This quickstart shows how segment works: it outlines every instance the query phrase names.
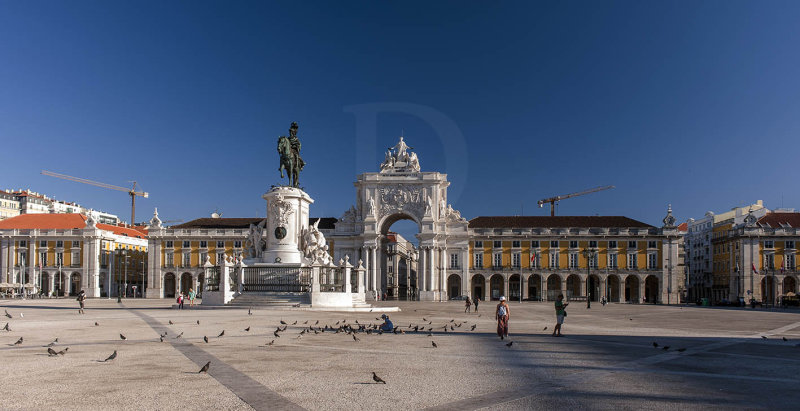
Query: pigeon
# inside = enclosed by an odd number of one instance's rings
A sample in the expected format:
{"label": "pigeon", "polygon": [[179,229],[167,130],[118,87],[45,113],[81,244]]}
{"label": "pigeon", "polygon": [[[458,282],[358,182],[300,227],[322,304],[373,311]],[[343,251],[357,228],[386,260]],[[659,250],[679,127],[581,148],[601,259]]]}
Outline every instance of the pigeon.
{"label": "pigeon", "polygon": [[208,337],[206,336],[204,336],[203,339],[205,343],[208,343]]}
{"label": "pigeon", "polygon": [[3,330],[7,331],[11,331],[10,328],[9,323],[7,322],[3,329]]}
{"label": "pigeon", "polygon": [[308,324],[308,320],[307,320],[302,324],[307,325]]}
{"label": "pigeon", "polygon": [[197,320],[196,323],[198,325],[200,325],[200,320]]}
{"label": "pigeon", "polygon": [[548,328],[546,325],[543,329],[543,331],[546,331]]}
{"label": "pigeon", "polygon": [[436,341],[431,341],[433,347],[436,348],[439,346],[434,342]]}
{"label": "pigeon", "polygon": [[5,310],[5,316],[8,318],[13,318],[13,316],[9,314],[7,310]]}
{"label": "pigeon", "polygon": [[361,341],[360,340],[359,337],[358,339],[354,333],[352,336],[354,341],[357,342]]}
{"label": "pigeon", "polygon": [[97,322],[94,323],[95,326],[99,326],[99,323]]}
{"label": "pigeon", "polygon": [[424,321],[429,321],[424,317],[421,319]]}
{"label": "pigeon", "polygon": [[250,330],[250,326],[248,326],[248,327],[244,329],[244,331],[249,332]]}
{"label": "pigeon", "polygon": [[175,339],[178,339],[182,337],[183,333],[182,331],[180,334],[175,337]]}
{"label": "pigeon", "polygon": [[763,339],[767,339],[767,337],[762,335],[761,338]]}
{"label": "pigeon", "polygon": [[652,344],[654,348],[658,348],[659,344],[655,342],[652,343]]}
{"label": "pigeon", "polygon": [[430,337],[432,337],[432,332],[429,331],[427,336]]}
{"label": "pigeon", "polygon": [[510,343],[504,344],[508,347],[511,347],[513,345],[513,341],[508,342]]}
{"label": "pigeon", "polygon": [[377,376],[375,372],[373,372],[372,375],[373,381],[375,381],[375,383],[381,383],[386,384],[386,382],[384,380]]}
{"label": "pigeon", "polygon": [[789,340],[785,337],[782,337],[782,340],[785,342]]}
{"label": "pigeon", "polygon": [[628,319],[631,321],[633,321],[633,319],[631,318]]}
{"label": "pigeon", "polygon": [[54,350],[52,348],[48,348],[47,351],[49,356],[56,356],[58,353]]}
{"label": "pigeon", "polygon": [[661,350],[665,350],[665,351],[669,350],[670,346],[665,346],[661,348],[663,349]]}
{"label": "pigeon", "polygon": [[20,313],[20,318],[24,318],[24,314],[22,313]]}
{"label": "pigeon", "polygon": [[297,321],[294,321],[292,325],[296,325],[297,323]]}
{"label": "pigeon", "polygon": [[315,324],[313,325],[315,325],[319,324],[319,320],[316,320]]}
{"label": "pigeon", "polygon": [[122,340],[127,340],[127,337],[120,333],[119,335]]}
{"label": "pigeon", "polygon": [[106,362],[114,360],[117,356],[117,351],[115,350],[110,356],[103,361],[104,362]]}
{"label": "pigeon", "polygon": [[23,343],[23,337],[21,337],[12,345],[19,345]]}
{"label": "pigeon", "polygon": [[[286,322],[281,319],[280,322],[280,324],[284,325],[288,324]],[[338,325],[338,322],[337,323]]]}
{"label": "pigeon", "polygon": [[207,372],[209,369],[210,365],[210,361],[209,361],[197,372],[200,373],[207,373]]}
{"label": "pigeon", "polygon": [[477,324],[473,324],[475,325],[472,325],[471,330],[472,331],[474,331],[476,328]]}
{"label": "pigeon", "polygon": [[218,336],[218,338],[224,336],[225,331],[223,330]]}
{"label": "pigeon", "polygon": [[58,340],[58,338],[55,339],[55,340],[47,345],[45,346],[47,347],[51,347],[57,344]]}
{"label": "pigeon", "polygon": [[686,351],[686,348],[680,348],[675,351],[682,352]]}
{"label": "pigeon", "polygon": [[279,332],[277,331],[278,330],[274,331],[273,335],[277,338],[280,338]]}
{"label": "pigeon", "polygon": [[64,350],[60,351],[56,354],[61,355],[62,355],[62,356],[66,354],[66,353],[69,349],[69,347],[66,347]]}
{"label": "pigeon", "polygon": [[164,340],[164,336],[160,336],[160,342],[162,342],[163,344]]}
{"label": "pigeon", "polygon": [[268,343],[265,345],[270,346],[272,346],[273,345],[275,340],[274,339],[272,340]]}
{"label": "pigeon", "polygon": [[174,323],[170,320],[168,321],[169,325],[174,325]]}

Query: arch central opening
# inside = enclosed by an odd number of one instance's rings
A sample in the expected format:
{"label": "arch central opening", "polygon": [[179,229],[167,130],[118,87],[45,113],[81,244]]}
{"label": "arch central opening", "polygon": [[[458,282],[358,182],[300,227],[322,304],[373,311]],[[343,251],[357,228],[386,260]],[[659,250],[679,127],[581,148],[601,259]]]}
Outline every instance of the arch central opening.
{"label": "arch central opening", "polygon": [[386,218],[380,226],[380,257],[379,261],[381,298],[389,300],[417,300],[419,295],[417,262],[418,258],[418,235],[420,231],[420,226],[414,219],[407,215],[399,213]]}

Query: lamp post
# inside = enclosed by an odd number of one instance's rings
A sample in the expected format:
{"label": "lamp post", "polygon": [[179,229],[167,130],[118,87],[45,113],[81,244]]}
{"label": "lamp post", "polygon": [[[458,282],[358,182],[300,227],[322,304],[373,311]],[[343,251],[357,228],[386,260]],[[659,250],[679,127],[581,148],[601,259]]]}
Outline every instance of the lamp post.
{"label": "lamp post", "polygon": [[590,286],[590,274],[591,262],[595,252],[587,247],[582,251],[585,257],[587,262],[587,270],[586,289],[586,293],[587,309],[591,309]]}

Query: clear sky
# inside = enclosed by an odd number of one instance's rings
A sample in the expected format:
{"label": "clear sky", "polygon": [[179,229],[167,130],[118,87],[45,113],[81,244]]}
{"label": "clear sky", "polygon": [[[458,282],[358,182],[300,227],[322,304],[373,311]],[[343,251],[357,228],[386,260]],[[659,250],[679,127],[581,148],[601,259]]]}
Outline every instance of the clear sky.
{"label": "clear sky", "polygon": [[[658,225],[670,202],[679,221],[763,199],[768,207],[800,207],[797,179],[800,118],[800,1],[639,1],[626,2],[595,1],[495,2],[349,2],[1,1],[0,8],[0,187],[31,189],[129,218],[128,195],[39,175],[44,169],[120,185],[136,179],[151,197],[138,202],[138,220],[147,220],[156,206],[164,220],[199,218],[219,209],[227,217],[265,215],[262,193],[279,182],[276,138],[297,120],[307,166],[300,180],[314,200],[312,215],[339,217],[355,200],[353,182],[359,172],[377,171],[385,148],[395,143],[402,129],[425,170],[446,172],[451,182],[450,201],[467,218],[483,215],[546,215],[550,210],[536,208],[537,199],[608,184],[618,188],[561,202],[559,215],[623,215]],[[370,124],[369,111],[381,111]]]}

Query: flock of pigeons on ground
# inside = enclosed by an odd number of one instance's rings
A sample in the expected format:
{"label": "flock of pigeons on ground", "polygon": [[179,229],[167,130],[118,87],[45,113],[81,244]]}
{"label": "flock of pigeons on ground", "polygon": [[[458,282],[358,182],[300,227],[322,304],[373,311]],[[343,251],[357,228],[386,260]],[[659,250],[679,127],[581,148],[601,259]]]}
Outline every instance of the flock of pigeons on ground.
{"label": "flock of pigeons on ground", "polygon": [[[408,333],[425,334],[429,337],[433,337],[433,332],[441,329],[444,333],[455,332],[457,328],[468,327],[469,331],[475,331],[478,326],[477,322],[469,326],[466,321],[457,321],[453,318],[441,325],[434,326],[432,321],[422,316],[422,321],[415,324],[410,322],[407,327],[395,326],[390,331],[382,329],[380,316],[374,319],[380,323],[369,322],[367,325],[356,320],[349,322],[345,319],[338,321],[332,325],[328,324],[321,325],[319,319],[310,324],[308,319],[299,325],[297,320],[290,324],[281,319],[272,334],[274,338],[265,343],[265,347],[273,346],[277,338],[282,338],[280,334],[287,331],[288,327],[300,325],[300,330],[294,339],[299,339],[306,335],[325,333],[342,334],[351,336],[352,340],[357,343],[361,341],[358,335],[364,336],[388,334],[404,334]],[[46,345],[48,356],[54,357],[67,355],[69,346],[59,351],[53,348],[60,341],[56,338],[52,342]],[[107,362],[114,361],[117,357],[118,353],[116,349],[108,357],[96,362]],[[387,383],[373,371],[372,378],[376,384]],[[652,342],[652,347],[668,351],[670,346]],[[212,362],[208,361],[197,373],[207,373]],[[19,346],[24,343],[24,339],[21,335],[11,346]],[[168,337],[168,332],[159,335],[159,341],[164,342]],[[2,330],[11,332],[10,323],[6,322]],[[181,339],[185,332],[181,331],[172,339]],[[438,344],[433,340],[429,340],[433,349],[438,348]],[[225,330],[222,330],[215,338],[221,338],[225,336]],[[126,341],[127,337],[119,332],[119,339]],[[14,317],[5,309],[5,316],[10,319]],[[203,339],[204,343],[209,343],[209,337],[204,335]],[[684,352],[687,348],[678,348],[673,351]],[[504,344],[508,347],[513,347],[513,341]],[[250,333],[251,327],[249,326],[242,331]],[[172,320],[167,320],[170,326],[175,325]],[[248,309],[248,315],[253,315],[252,309]],[[785,337],[781,337],[784,342],[790,341]],[[94,322],[94,326],[100,326],[99,322]],[[200,320],[196,320],[196,325],[200,325]],[[767,339],[767,336],[762,335],[761,339]],[[24,318],[24,314],[20,313],[20,318]],[[794,345],[800,348],[800,343]]]}

